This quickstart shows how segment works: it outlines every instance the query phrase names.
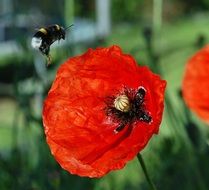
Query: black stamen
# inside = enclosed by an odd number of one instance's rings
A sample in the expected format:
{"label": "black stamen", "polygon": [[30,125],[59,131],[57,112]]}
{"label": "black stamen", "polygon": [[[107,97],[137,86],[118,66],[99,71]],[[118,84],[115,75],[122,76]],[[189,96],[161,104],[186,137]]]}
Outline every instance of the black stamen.
{"label": "black stamen", "polygon": [[152,117],[147,113],[146,112],[142,113],[139,117],[140,120],[146,122],[146,123],[150,123],[152,121]]}
{"label": "black stamen", "polygon": [[119,125],[114,131],[117,133],[124,129],[124,127],[127,125],[124,123],[120,123]]}
{"label": "black stamen", "polygon": [[140,87],[137,92],[136,95],[138,98],[143,99],[145,96],[146,91],[145,90],[143,87]]}
{"label": "black stamen", "polygon": [[[141,87],[136,91],[133,89],[125,87],[124,90],[124,92],[115,97],[108,97],[106,102],[107,106],[105,109],[107,117],[108,116],[110,116],[114,123],[115,122],[120,123],[116,129],[114,131],[117,133],[124,129],[126,125],[132,124],[133,123],[137,121],[141,121],[143,122],[150,123],[152,120],[152,118],[150,114],[146,111],[145,107],[145,103],[146,103],[144,99],[146,94],[146,91],[144,87]],[[130,102],[130,110],[129,110],[126,112],[121,111],[115,108],[114,106],[114,102],[116,98],[120,95],[124,95],[123,94],[127,96]]]}

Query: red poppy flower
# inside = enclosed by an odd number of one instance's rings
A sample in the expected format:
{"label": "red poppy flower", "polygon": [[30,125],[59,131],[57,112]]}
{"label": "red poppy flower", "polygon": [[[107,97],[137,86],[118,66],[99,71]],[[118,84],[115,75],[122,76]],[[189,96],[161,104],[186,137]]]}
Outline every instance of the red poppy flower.
{"label": "red poppy flower", "polygon": [[196,53],[196,54],[191,57],[186,66],[185,73],[183,80],[182,87],[183,97],[185,101],[188,106],[192,110],[201,118],[208,123],[209,123],[209,45],[207,45]]}
{"label": "red poppy flower", "polygon": [[164,104],[164,93],[166,82],[160,79],[158,75],[152,73],[147,67],[138,66],[134,59],[129,55],[122,54],[120,47],[114,46],[108,48],[98,48],[95,50],[90,49],[83,55],[71,58],[64,63],[59,69],[54,82],[45,101],[43,109],[43,120],[45,131],[47,141],[55,158],[63,168],[74,174],[91,177],[101,177],[110,171],[123,168],[127,161],[133,159],[136,154],[144,148],[153,134],[158,132],[159,126],[161,122]]}

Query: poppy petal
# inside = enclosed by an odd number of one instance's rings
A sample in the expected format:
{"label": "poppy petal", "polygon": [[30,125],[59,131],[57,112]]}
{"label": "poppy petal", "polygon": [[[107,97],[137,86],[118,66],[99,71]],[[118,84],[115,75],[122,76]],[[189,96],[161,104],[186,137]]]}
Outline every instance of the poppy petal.
{"label": "poppy petal", "polygon": [[195,112],[201,119],[207,123],[209,123],[209,74],[208,76],[209,70],[209,45],[206,45],[206,46],[193,55],[189,60],[186,66],[185,72],[182,85],[182,89],[183,97],[185,101],[189,108]]}
{"label": "poppy petal", "polygon": [[[95,50],[90,49],[82,55],[74,57],[69,59],[63,64],[59,68],[52,86],[44,103],[43,112],[43,121],[47,142],[55,158],[63,168],[73,174],[91,177],[102,177],[110,171],[123,168],[128,161],[134,158],[138,152],[144,148],[153,134],[158,132],[162,117],[164,105],[164,93],[166,82],[157,75],[152,73],[146,66],[138,66],[135,60],[129,55],[123,54],[121,50],[118,46],[113,46],[108,48],[98,48]],[[125,88],[137,90],[140,86],[146,89],[146,94],[144,99],[143,108],[152,116],[152,122],[148,123],[141,121],[136,114],[130,119],[128,124],[118,133],[114,132],[120,123],[116,121],[106,114],[105,110],[107,97],[117,96]]]}

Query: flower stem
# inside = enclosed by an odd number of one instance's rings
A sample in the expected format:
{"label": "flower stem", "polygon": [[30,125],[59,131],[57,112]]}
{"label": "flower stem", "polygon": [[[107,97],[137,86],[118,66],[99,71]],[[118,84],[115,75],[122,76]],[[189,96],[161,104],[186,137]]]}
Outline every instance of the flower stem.
{"label": "flower stem", "polygon": [[142,168],[147,181],[149,184],[151,190],[157,190],[154,184],[150,178],[146,168],[145,163],[143,159],[141,154],[139,152],[137,155],[138,161],[139,161]]}

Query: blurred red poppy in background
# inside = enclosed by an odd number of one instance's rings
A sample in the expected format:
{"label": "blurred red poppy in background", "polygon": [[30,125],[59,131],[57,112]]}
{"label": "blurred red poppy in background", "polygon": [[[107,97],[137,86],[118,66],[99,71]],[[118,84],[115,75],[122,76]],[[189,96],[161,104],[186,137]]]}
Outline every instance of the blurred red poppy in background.
{"label": "blurred red poppy in background", "polygon": [[146,66],[138,66],[135,60],[129,55],[123,54],[118,46],[113,46],[109,48],[98,48],[95,50],[90,49],[83,55],[71,58],[61,65],[57,73],[56,78],[52,86],[44,103],[43,112],[43,122],[45,130],[46,138],[52,153],[61,166],[72,174],[91,177],[100,177],[112,170],[120,169],[124,167],[126,162],[134,158],[145,146],[153,134],[158,132],[162,117],[164,105],[164,93],[166,82],[157,75],[152,73]]}
{"label": "blurred red poppy in background", "polygon": [[201,119],[208,123],[209,123],[209,45],[206,45],[205,47],[200,50],[194,55],[191,58],[188,62],[186,66],[185,73],[183,80],[182,87],[183,96],[184,100],[189,108],[195,112]]}

